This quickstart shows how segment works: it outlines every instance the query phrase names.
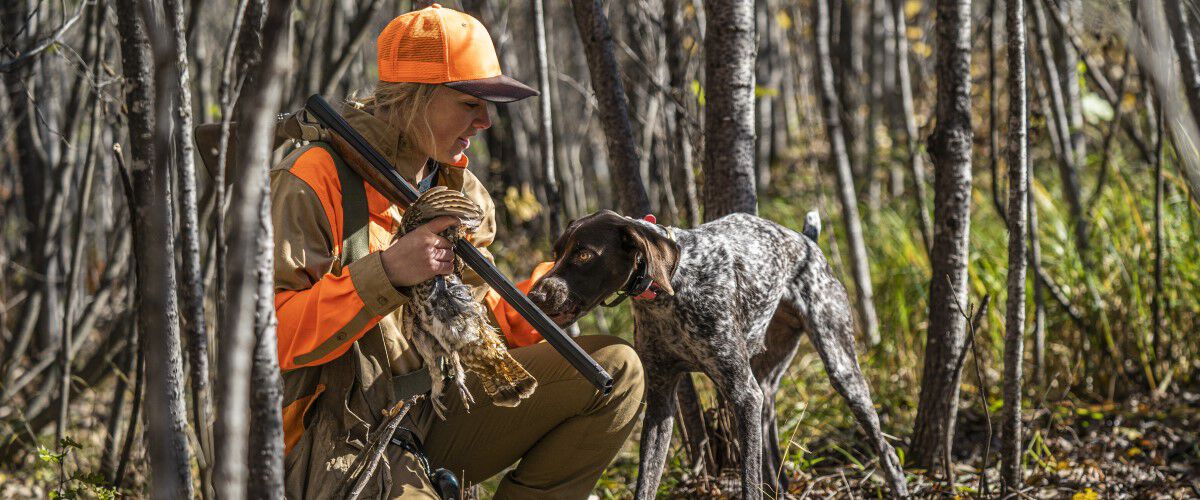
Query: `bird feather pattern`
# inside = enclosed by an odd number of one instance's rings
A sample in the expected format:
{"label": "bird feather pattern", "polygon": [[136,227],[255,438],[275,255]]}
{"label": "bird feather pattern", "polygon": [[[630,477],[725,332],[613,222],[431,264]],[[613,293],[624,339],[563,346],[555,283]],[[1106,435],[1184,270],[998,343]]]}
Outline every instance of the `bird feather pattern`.
{"label": "bird feather pattern", "polygon": [[[455,257],[454,273],[426,281],[410,288],[410,302],[404,318],[406,331],[410,332],[414,346],[430,373],[432,385],[430,397],[436,413],[444,420],[446,406],[441,397],[451,383],[458,389],[467,408],[476,401],[465,384],[465,369],[475,373],[492,402],[499,406],[514,407],[534,393],[537,381],[509,352],[499,332],[489,324],[485,307],[472,298],[469,287],[461,281],[462,260]],[[439,234],[454,243],[482,224],[484,214],[476,204],[460,192],[436,185],[421,195],[403,214],[401,231],[406,234],[422,224],[441,216],[455,217],[461,222]]]}

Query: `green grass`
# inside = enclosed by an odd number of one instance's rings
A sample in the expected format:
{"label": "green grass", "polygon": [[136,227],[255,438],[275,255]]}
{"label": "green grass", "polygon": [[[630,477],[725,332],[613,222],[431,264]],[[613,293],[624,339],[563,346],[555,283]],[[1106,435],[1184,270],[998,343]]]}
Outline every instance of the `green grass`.
{"label": "green grass", "polygon": [[[1034,406],[1063,397],[1094,401],[1143,390],[1171,371],[1174,383],[1190,383],[1195,377],[1200,344],[1192,338],[1200,328],[1200,249],[1196,236],[1198,213],[1174,167],[1167,165],[1167,193],[1164,203],[1164,307],[1160,354],[1187,361],[1168,365],[1151,351],[1153,276],[1154,183],[1152,167],[1127,163],[1117,150],[1107,184],[1091,213],[1091,264],[1086,270],[1073,241],[1073,229],[1061,192],[1057,167],[1045,154],[1036,154],[1034,192],[1043,265],[1092,328],[1083,332],[1046,294],[1047,388],[1030,389]],[[885,432],[905,439],[911,431],[923,362],[930,268],[916,224],[915,199],[907,192],[898,198],[885,198],[876,214],[861,207],[882,338],[880,346],[868,349],[860,342],[860,359],[872,388]],[[856,438],[856,427],[843,402],[830,387],[818,358],[805,341],[777,396],[777,409],[789,470],[804,471],[823,466],[869,464],[873,456]],[[989,293],[992,303],[977,336],[991,409],[998,412],[1007,278],[1007,230],[993,205],[987,159],[977,155],[972,203],[969,292],[972,305]],[[820,243],[839,277],[853,291],[839,206],[830,194],[832,175],[823,171],[824,187],[817,182],[812,167],[778,168],[771,192],[759,199],[760,215],[797,230],[802,227],[805,212],[819,207],[825,228]],[[627,496],[636,474],[636,443],[627,446],[596,487],[600,499]],[[632,324],[627,304],[584,317],[579,326],[584,334],[608,332],[631,340]],[[981,411],[973,357],[969,357],[963,380],[963,411]],[[674,453],[663,481],[667,488],[685,476],[679,453]],[[530,262],[548,258],[542,244],[531,250],[506,253]],[[1033,332],[1032,270],[1027,291],[1027,332]],[[1082,177],[1089,194],[1099,159],[1093,156]],[[707,406],[713,405],[713,390],[703,382],[699,388]],[[1053,452],[1042,445],[1029,450],[1034,461]],[[1032,338],[1026,341],[1027,364],[1031,360]],[[832,256],[833,237],[842,255]],[[1033,373],[1026,365],[1027,382]]]}

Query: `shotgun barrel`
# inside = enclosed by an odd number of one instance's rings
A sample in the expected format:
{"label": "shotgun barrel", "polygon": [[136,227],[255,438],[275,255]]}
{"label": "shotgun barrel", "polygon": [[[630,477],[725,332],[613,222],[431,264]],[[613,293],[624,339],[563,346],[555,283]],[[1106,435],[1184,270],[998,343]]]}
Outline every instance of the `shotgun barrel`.
{"label": "shotgun barrel", "polygon": [[[604,395],[612,391],[613,378],[524,294],[476,248],[463,238],[456,242],[454,249],[456,254],[525,319],[576,369]],[[362,156],[379,176],[363,176],[370,181],[381,179],[389,184],[391,189],[376,189],[382,193],[397,193],[401,199],[391,201],[405,207],[410,205],[420,196],[415,188],[398,174],[391,164],[355,130],[345,120],[320,94],[313,94],[306,101],[306,110],[325,127],[343,139],[353,149]]]}

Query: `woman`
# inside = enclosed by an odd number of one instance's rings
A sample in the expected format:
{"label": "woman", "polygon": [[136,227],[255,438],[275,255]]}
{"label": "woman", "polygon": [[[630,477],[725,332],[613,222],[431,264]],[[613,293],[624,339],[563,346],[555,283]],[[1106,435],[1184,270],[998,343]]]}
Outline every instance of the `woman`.
{"label": "woman", "polygon": [[[278,321],[279,355],[284,381],[285,468],[288,498],[323,498],[342,495],[358,475],[382,421],[426,374],[400,325],[406,297],[399,290],[452,271],[453,250],[437,233],[457,222],[451,218],[437,219],[399,238],[394,238],[402,212],[354,172],[360,158],[334,140],[330,143],[315,142],[294,152],[271,171],[272,213],[275,232],[275,302]],[[539,381],[536,392],[514,409],[476,403],[467,414],[454,390],[445,395],[449,407],[444,421],[436,418],[427,400],[414,407],[403,424],[423,447],[433,468],[445,467],[467,483],[479,482],[520,461],[501,481],[495,498],[585,498],[635,425],[642,405],[642,365],[628,344],[612,336],[581,337],[576,341],[616,379],[613,393],[603,397],[546,343],[537,341],[496,296],[488,301],[508,339],[514,357]],[[512,102],[538,93],[501,73],[490,36],[477,19],[436,5],[395,18],[378,37],[379,85],[363,107],[344,106],[341,115],[418,188],[440,185],[459,190],[485,210],[486,220],[470,241],[482,249],[492,241],[495,232],[494,205],[481,183],[465,167],[471,137],[490,126],[489,102]],[[371,477],[362,498],[437,497],[423,463],[399,444],[388,444],[382,463]],[[477,300],[484,300],[488,290],[474,273],[466,272],[464,282],[474,286]],[[472,394],[484,394],[476,380],[467,377]]]}

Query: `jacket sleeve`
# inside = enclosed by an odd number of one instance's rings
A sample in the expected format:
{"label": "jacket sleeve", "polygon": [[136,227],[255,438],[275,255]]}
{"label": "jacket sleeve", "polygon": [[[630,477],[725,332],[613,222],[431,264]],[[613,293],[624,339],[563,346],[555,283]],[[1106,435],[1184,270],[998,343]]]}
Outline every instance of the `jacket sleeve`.
{"label": "jacket sleeve", "polygon": [[[509,304],[503,300],[499,294],[489,288],[485,300],[493,315],[498,326],[504,334],[507,343],[510,348],[521,347],[534,344],[543,340],[542,335]],[[516,284],[517,288],[523,293],[527,294],[534,284],[553,267],[554,262],[544,262],[537,265],[531,274],[530,278]]]}
{"label": "jacket sleeve", "polygon": [[286,169],[271,172],[272,223],[274,227],[275,293],[274,299],[277,318],[278,353],[281,369],[285,371],[324,363],[337,358],[382,318],[405,303],[408,299],[392,286],[383,271],[380,252],[373,252],[343,268],[336,265],[341,244],[341,199],[333,199],[332,190],[318,190]]}

